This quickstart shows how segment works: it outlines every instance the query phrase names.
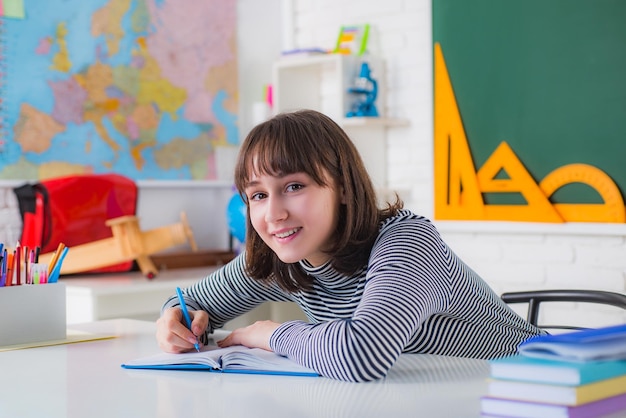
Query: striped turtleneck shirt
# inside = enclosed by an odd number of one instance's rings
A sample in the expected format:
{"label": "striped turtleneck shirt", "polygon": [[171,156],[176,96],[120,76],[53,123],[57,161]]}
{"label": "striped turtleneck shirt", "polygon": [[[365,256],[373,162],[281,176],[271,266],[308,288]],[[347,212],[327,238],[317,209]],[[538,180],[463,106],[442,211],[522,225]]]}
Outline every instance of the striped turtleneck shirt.
{"label": "striped turtleneck shirt", "polygon": [[[270,343],[272,350],[316,371],[324,376],[345,381],[369,381],[384,377],[401,353],[423,353],[489,359],[514,354],[520,342],[543,332],[526,322],[506,305],[491,288],[446,245],[430,220],[403,209],[398,214],[383,221],[366,266],[351,277],[338,273],[330,264],[314,267],[304,261],[299,262],[313,282],[313,290],[288,293],[276,286],[264,284],[246,276],[243,254],[184,291],[190,309],[207,311],[210,319],[207,335],[228,321],[267,301],[294,301],[301,307],[309,321],[289,321],[282,324],[271,336]],[[164,308],[178,305],[173,296],[165,303]]]}

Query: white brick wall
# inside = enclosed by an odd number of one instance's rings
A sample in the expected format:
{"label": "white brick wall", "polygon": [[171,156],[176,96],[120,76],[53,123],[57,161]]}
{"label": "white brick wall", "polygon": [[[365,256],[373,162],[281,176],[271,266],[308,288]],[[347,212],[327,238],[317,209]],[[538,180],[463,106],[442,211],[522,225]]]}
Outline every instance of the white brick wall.
{"label": "white brick wall", "polygon": [[[484,223],[459,223],[437,222],[438,226],[445,240],[458,255],[462,258],[498,292],[538,289],[597,289],[624,293],[626,286],[626,234],[622,225],[565,225],[544,226],[530,223],[529,231],[521,230],[525,224],[503,223],[490,224]],[[570,325],[598,326],[626,322],[626,312],[613,308],[576,304],[554,304],[545,311],[543,319],[553,323],[563,321]]]}
{"label": "white brick wall", "polygon": [[[433,217],[433,172],[432,46],[431,0],[293,0],[294,20],[292,46],[333,48],[340,24],[371,24],[370,51],[385,60],[387,93],[385,115],[406,118],[411,122],[410,128],[390,129],[387,140],[388,179],[391,187],[400,190],[410,190],[410,196],[403,195],[408,207],[426,216]],[[518,223],[451,223],[438,223],[445,240],[473,268],[486,279],[497,292],[553,288],[590,288],[626,292],[626,225],[587,225],[583,228],[558,225],[534,225],[528,229]],[[546,311],[553,322],[560,320],[591,326],[626,322],[626,314],[611,308],[584,306],[573,304],[555,304]]]}

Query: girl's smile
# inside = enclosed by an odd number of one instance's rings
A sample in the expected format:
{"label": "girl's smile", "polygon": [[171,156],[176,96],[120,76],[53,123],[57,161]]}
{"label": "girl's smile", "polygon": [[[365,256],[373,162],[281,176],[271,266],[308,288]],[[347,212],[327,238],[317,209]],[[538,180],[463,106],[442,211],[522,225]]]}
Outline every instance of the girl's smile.
{"label": "girl's smile", "polygon": [[280,239],[284,239],[292,236],[298,232],[301,228],[295,228],[282,232],[277,232],[272,235],[274,235],[278,238]]}

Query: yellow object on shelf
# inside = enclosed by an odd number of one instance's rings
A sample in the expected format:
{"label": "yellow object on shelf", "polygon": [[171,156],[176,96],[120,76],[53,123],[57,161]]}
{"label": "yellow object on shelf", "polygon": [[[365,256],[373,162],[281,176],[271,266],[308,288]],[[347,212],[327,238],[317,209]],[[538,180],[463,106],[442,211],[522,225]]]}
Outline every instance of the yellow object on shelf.
{"label": "yellow object on shelf", "polygon": [[[197,252],[197,246],[185,213],[181,214],[181,222],[174,224],[146,231],[142,231],[139,226],[139,219],[135,216],[125,216],[108,220],[106,224],[111,227],[113,235],[112,237],[72,247],[62,265],[60,273],[65,274],[79,273],[113,265],[127,261],[135,260],[143,274],[149,278],[155,277],[158,271],[149,256],[169,248],[189,243],[193,252]],[[57,252],[40,255],[39,259],[40,263],[51,263]]]}

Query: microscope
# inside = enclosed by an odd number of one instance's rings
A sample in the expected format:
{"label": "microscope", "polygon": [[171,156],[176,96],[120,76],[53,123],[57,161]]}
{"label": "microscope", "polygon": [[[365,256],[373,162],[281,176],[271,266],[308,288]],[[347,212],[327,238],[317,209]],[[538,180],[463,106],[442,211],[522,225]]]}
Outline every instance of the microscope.
{"label": "microscope", "polygon": [[355,81],[354,86],[349,88],[348,92],[356,96],[355,102],[353,103],[352,108],[346,115],[346,117],[378,117],[379,115],[374,103],[377,97],[378,89],[376,80],[371,77],[371,71],[367,62],[361,64],[359,76]]}

